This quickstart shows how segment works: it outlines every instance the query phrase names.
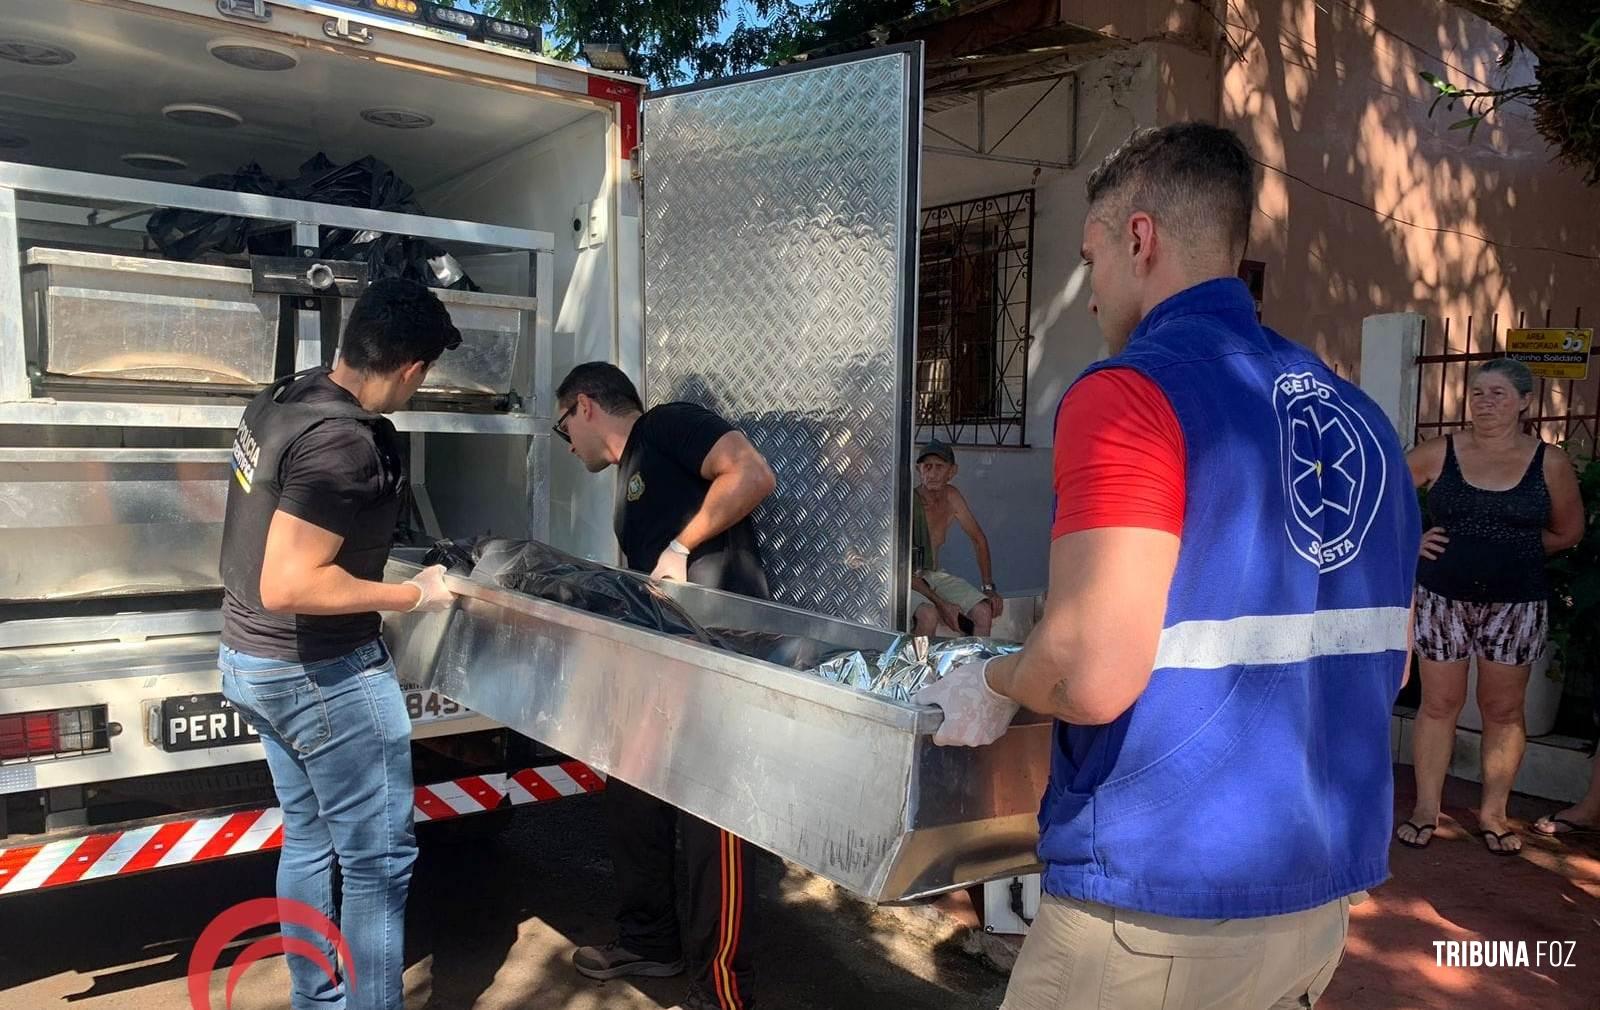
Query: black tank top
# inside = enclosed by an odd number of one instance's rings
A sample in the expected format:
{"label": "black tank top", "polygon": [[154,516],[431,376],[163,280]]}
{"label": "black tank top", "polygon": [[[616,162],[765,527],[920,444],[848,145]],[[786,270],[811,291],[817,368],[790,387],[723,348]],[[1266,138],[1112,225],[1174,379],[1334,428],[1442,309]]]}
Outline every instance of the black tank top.
{"label": "black tank top", "polygon": [[1441,475],[1427,492],[1428,525],[1443,527],[1450,540],[1437,560],[1419,560],[1418,583],[1432,592],[1458,601],[1478,603],[1505,603],[1544,600],[1549,595],[1542,535],[1551,514],[1551,498],[1543,476],[1544,442],[1540,442],[1524,475],[1516,486],[1506,491],[1487,491],[1469,484],[1461,473],[1452,438],[1447,438],[1446,456]]}

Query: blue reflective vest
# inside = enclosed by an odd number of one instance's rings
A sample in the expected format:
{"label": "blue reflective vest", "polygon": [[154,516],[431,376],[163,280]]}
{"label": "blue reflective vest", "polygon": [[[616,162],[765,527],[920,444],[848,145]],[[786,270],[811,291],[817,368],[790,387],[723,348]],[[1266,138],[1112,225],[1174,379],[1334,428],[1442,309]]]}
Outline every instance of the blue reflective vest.
{"label": "blue reflective vest", "polygon": [[1131,368],[1157,383],[1172,405],[1185,437],[1187,496],[1181,546],[1152,679],[1133,707],[1104,727],[1056,724],[1051,777],[1041,808],[1041,855],[1046,892],[1150,913],[1197,918],[1256,917],[1309,909],[1384,881],[1392,821],[1391,710],[1401,683],[1420,530],[1417,504],[1401,444],[1384,414],[1364,393],[1332,372],[1314,354],[1259,326],[1247,287],[1231,278],[1203,283],[1164,301],[1141,322],[1123,353],[1088,370]]}

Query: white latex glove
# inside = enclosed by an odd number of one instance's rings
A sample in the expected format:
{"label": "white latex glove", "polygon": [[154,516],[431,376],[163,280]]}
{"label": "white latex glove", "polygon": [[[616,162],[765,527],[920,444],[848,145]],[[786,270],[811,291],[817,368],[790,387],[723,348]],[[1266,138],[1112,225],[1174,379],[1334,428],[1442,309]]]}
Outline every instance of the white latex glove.
{"label": "white latex glove", "polygon": [[936,705],[944,712],[944,721],[933,737],[936,745],[977,747],[990,744],[1004,735],[1020,707],[1017,703],[993,691],[985,679],[989,659],[973,659],[955,666],[939,681],[922,689],[913,698],[914,703]]}
{"label": "white latex glove", "polygon": [[418,575],[406,581],[407,585],[416,586],[421,592],[416,604],[412,606],[408,612],[437,612],[449,609],[455,595],[446,585],[444,580],[446,569],[444,565],[434,565],[423,569]]}
{"label": "white latex glove", "polygon": [[687,572],[688,556],[669,548],[662,552],[651,574],[652,578],[684,582],[688,581]]}

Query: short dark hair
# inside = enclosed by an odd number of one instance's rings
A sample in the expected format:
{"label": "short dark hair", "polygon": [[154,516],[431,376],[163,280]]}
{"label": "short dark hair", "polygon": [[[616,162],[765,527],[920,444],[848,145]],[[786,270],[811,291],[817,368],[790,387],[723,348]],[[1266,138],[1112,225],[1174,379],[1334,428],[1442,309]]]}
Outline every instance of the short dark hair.
{"label": "short dark hair", "polygon": [[609,414],[621,414],[631,410],[643,413],[642,401],[632,381],[616,366],[606,362],[595,361],[581,364],[572,369],[559,386],[556,393],[556,403],[570,405],[570,401],[580,394],[587,396]]}
{"label": "short dark hair", "polygon": [[1092,214],[1096,205],[1113,205],[1121,215],[1142,209],[1160,224],[1193,241],[1217,235],[1242,252],[1248,240],[1254,197],[1253,162],[1243,142],[1232,130],[1210,124],[1190,122],[1137,131],[1088,176],[1087,194]]}
{"label": "short dark hair", "polygon": [[410,279],[388,278],[373,282],[357,300],[346,323],[340,349],[341,361],[358,370],[375,374],[388,374],[417,361],[431,364],[446,350],[460,346],[461,336],[440,299],[424,285]]}

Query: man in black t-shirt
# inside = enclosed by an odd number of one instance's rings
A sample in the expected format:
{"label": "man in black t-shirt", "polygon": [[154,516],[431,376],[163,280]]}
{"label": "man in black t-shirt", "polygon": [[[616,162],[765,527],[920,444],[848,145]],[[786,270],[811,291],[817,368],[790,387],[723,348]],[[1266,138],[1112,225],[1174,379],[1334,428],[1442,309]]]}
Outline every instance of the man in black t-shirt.
{"label": "man in black t-shirt", "polygon": [[[591,473],[619,467],[614,526],[628,568],[660,578],[682,580],[761,598],[769,594],[750,514],[776,487],[771,467],[745,436],[717,414],[690,403],[668,403],[646,411],[632,382],[615,366],[594,361],[574,368],[557,390],[558,420],[554,429]],[[746,900],[741,840],[613,778],[604,795],[620,910],[618,939],[604,946],[580,948],[574,955],[575,968],[590,979],[675,975],[690,967],[695,979],[683,1010],[740,1010],[753,1004],[752,978],[742,932]],[[688,869],[688,922],[679,928],[674,887],[674,844],[680,830]]]}
{"label": "man in black t-shirt", "polygon": [[[384,414],[400,408],[416,392],[434,360],[461,340],[439,298],[413,281],[385,280],[372,284],[352,309],[337,364],[280,380],[251,401],[236,432],[222,546],[223,620],[219,658],[223,693],[260,735],[282,812],[284,833],[278,872],[278,897],[286,909],[295,901],[338,921],[351,959],[341,979],[329,979],[314,958],[289,953],[293,1005],[339,1005],[355,1010],[402,1010],[403,926],[407,890],[415,854],[409,721],[392,662],[379,636],[381,611],[445,610],[452,600],[439,565],[400,585],[382,582],[405,483],[398,436]],[[320,951],[327,964],[339,963],[334,944],[320,931],[297,925],[286,910],[284,933]],[[342,902],[335,902],[334,862],[342,875]]]}

